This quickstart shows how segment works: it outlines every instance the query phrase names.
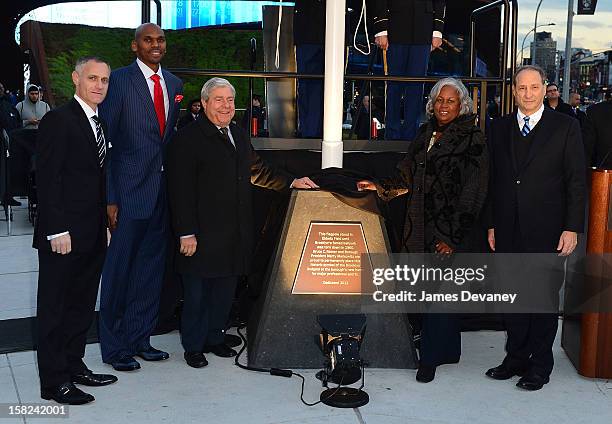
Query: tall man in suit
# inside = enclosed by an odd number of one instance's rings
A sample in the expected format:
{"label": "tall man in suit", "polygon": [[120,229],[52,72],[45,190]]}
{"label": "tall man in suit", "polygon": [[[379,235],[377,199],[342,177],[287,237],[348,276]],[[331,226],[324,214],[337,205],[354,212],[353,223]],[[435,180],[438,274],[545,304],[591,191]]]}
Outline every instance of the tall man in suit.
{"label": "tall man in suit", "polygon": [[[445,0],[373,0],[375,42],[382,49],[387,51],[388,69],[389,76],[404,76],[421,77],[427,74],[430,51],[440,47],[442,43],[442,32],[444,24],[446,4]],[[423,98],[423,84],[417,83],[388,82],[386,88],[386,105],[385,138],[391,140],[397,139],[411,140],[415,137],[421,115]]]}
{"label": "tall man in suit", "polygon": [[166,148],[174,132],[182,96],[182,82],[175,76],[161,68],[160,63],[166,52],[166,39],[161,27],[148,23],[137,27],[131,48],[138,58],[129,66],[113,71],[106,100],[101,107],[101,115],[108,124],[107,139],[110,147],[107,184],[108,202],[107,210],[112,236],[102,276],[100,315],[100,341],[103,360],[117,370],[126,371],[138,369],[140,365],[132,356],[137,355],[148,362],[167,359],[170,355],[151,346],[149,340],[157,320],[166,253],[168,224],[166,184],[164,165]]}
{"label": "tall man in suit", "polygon": [[92,324],[100,277],[106,249],[105,171],[106,165],[106,149],[103,125],[97,114],[98,105],[105,99],[109,82],[110,69],[107,63],[96,57],[85,57],[77,61],[72,77],[76,90],[74,97],[69,103],[46,114],[40,123],[37,146],[38,216],[35,229],[33,244],[38,250],[39,272],[37,303],[38,339],[38,363],[42,398],[66,404],[83,404],[93,401],[94,397],[75,387],[74,383],[90,386],[101,386],[118,381],[113,375],[93,374],[83,362],[87,331]]}
{"label": "tall man in suit", "polygon": [[588,166],[593,166],[608,169],[612,169],[612,101],[607,100],[590,106],[587,110],[583,125],[583,136]]}
{"label": "tall man in suit", "polygon": [[[289,187],[302,188],[314,188],[318,187],[307,177],[294,180],[264,163],[254,150],[245,131],[232,122],[235,111],[235,89],[226,79],[212,78],[205,83],[201,92],[204,115],[193,124],[179,130],[169,150],[168,168],[171,206],[174,229],[177,236],[181,255],[177,260],[177,266],[183,278],[184,304],[181,320],[181,341],[185,350],[184,357],[189,366],[199,368],[208,365],[204,353],[212,353],[220,357],[232,357],[237,353],[224,343],[224,331],[239,276],[248,274],[252,258],[254,240],[252,216],[252,184],[280,191]],[[211,189],[215,194],[211,203]]]}
{"label": "tall man in suit", "polygon": [[[491,178],[489,187],[490,205],[488,239],[491,250],[504,253],[557,253],[561,256],[570,256],[577,244],[577,233],[582,231],[584,226],[585,187],[584,156],[579,124],[576,119],[544,107],[545,85],[545,73],[541,68],[534,66],[523,66],[516,71],[513,82],[513,91],[518,108],[517,112],[492,121],[490,131]],[[507,333],[506,356],[501,365],[488,370],[485,374],[494,379],[505,380],[517,375],[522,375],[516,386],[528,390],[540,390],[548,381],[554,365],[552,349],[558,325],[557,314],[509,314],[505,316]]]}

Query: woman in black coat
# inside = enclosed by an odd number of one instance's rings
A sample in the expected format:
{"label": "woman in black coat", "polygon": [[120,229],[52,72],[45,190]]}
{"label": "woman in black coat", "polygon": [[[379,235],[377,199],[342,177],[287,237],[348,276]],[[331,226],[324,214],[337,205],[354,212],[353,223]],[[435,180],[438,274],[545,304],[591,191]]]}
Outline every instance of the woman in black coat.
{"label": "woman in black coat", "polygon": [[[476,222],[486,197],[488,178],[488,157],[485,139],[479,128],[475,126],[475,116],[472,112],[472,101],[465,86],[458,79],[446,78],[436,83],[431,91],[426,108],[429,121],[421,126],[405,157],[397,166],[393,174],[376,182],[364,181],[357,184],[360,189],[375,190],[384,201],[405,194],[409,195],[404,226],[402,251],[408,253],[433,253],[448,254],[472,251],[473,236],[476,232]],[[437,365],[459,362],[461,350],[460,322],[457,316],[445,314],[427,314],[423,316],[419,368],[416,381],[427,382],[434,380]]]}

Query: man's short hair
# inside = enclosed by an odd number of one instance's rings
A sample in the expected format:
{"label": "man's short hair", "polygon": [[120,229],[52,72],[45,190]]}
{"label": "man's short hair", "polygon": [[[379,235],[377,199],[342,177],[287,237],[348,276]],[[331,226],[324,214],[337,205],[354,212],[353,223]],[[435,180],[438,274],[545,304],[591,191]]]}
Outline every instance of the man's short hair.
{"label": "man's short hair", "polygon": [[225,79],[217,77],[213,77],[207,81],[203,86],[201,92],[201,97],[203,101],[207,101],[210,97],[210,93],[215,89],[221,87],[229,87],[231,90],[234,97],[236,93],[235,89],[231,83]]}
{"label": "man's short hair", "polygon": [[77,59],[74,70],[80,75],[82,71],[85,64],[91,61],[98,63],[102,63],[107,65],[109,69],[110,72],[111,68],[107,61],[97,56],[85,56],[78,59]]}
{"label": "man's short hair", "polygon": [[554,87],[558,89],[559,88],[557,84],[553,82],[552,83],[548,83],[546,87],[546,89],[547,89],[554,86]]}
{"label": "man's short hair", "polygon": [[201,99],[199,98],[195,98],[197,99],[192,99],[189,103],[189,108],[190,108],[196,103],[200,103],[201,101]]}
{"label": "man's short hair", "polygon": [[542,85],[546,83],[546,75],[543,69],[540,67],[536,65],[524,65],[519,67],[518,67],[515,72],[512,79],[512,83],[515,87],[516,85],[517,77],[521,72],[529,70],[537,72],[540,76],[542,81]]}
{"label": "man's short hair", "polygon": [[27,91],[28,93],[35,92],[39,92],[40,90],[40,89],[37,85],[31,84],[33,85],[30,85]]}

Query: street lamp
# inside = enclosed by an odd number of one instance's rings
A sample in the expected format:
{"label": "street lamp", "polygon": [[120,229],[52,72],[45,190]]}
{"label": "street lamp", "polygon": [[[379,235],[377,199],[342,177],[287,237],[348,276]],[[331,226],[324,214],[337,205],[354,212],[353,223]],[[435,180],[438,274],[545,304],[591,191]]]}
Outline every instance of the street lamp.
{"label": "street lamp", "polygon": [[536,49],[537,42],[536,37],[537,39],[537,35],[536,30],[538,26],[537,23],[539,10],[543,0],[540,0],[537,6],[535,16],[533,31],[534,33],[534,47],[533,54],[531,58],[531,61],[532,65],[536,65],[535,61],[537,48]]}
{"label": "street lamp", "polygon": [[[536,27],[532,28],[529,32],[526,33],[522,41],[521,49],[520,54],[521,52],[521,58],[520,62],[522,65],[523,59],[523,52],[525,48],[525,46],[524,45],[527,37],[538,28],[543,27],[549,26],[553,26],[557,25],[553,22],[546,24],[541,24]],[[532,58],[532,64],[536,64],[533,61],[533,57],[535,57],[535,48],[536,41],[534,35],[534,54]]]}

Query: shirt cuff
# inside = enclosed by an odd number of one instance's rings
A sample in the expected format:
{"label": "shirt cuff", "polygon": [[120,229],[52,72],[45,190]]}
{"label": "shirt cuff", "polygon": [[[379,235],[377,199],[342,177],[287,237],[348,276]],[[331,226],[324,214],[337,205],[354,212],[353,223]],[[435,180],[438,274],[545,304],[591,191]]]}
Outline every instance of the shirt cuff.
{"label": "shirt cuff", "polygon": [[59,233],[47,236],[47,240],[51,240],[65,235],[67,235],[70,233],[67,231],[65,232]]}
{"label": "shirt cuff", "polygon": [[441,32],[439,31],[433,31],[433,33],[432,37],[435,38],[443,38],[443,36]]}
{"label": "shirt cuff", "polygon": [[194,234],[189,234],[191,235],[186,235],[180,236],[180,239],[189,238],[189,237],[193,237],[196,235]]}
{"label": "shirt cuff", "polygon": [[387,36],[388,35],[388,31],[384,30],[386,31],[381,31],[375,34],[375,37],[383,36]]}

